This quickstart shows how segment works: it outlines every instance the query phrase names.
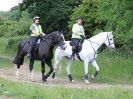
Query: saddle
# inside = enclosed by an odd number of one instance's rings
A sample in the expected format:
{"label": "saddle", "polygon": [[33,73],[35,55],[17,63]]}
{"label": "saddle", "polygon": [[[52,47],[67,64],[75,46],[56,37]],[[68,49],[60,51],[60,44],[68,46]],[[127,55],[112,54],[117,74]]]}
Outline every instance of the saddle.
{"label": "saddle", "polygon": [[36,43],[35,49],[34,50],[35,52],[38,51],[38,48],[40,44],[41,40],[40,38],[39,38]]}
{"label": "saddle", "polygon": [[[82,61],[79,55],[79,53],[82,49],[82,45],[84,40],[80,40],[78,43],[77,47],[76,48],[75,53],[77,57],[80,61]],[[71,40],[70,45],[70,46],[74,46],[73,42]]]}
{"label": "saddle", "polygon": [[[77,46],[76,52],[74,53],[79,53],[82,49],[83,40],[79,41],[79,42]],[[70,45],[71,46],[73,46],[73,42],[71,40]]]}

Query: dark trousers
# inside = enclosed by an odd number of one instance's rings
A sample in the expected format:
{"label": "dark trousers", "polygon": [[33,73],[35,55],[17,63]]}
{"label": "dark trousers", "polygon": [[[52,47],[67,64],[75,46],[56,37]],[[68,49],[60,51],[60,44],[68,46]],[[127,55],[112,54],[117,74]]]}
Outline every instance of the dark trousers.
{"label": "dark trousers", "polygon": [[78,53],[79,44],[81,40],[79,39],[73,38],[71,39],[72,45],[72,56],[74,56],[77,51]]}
{"label": "dark trousers", "polygon": [[29,53],[31,54],[31,52],[32,54],[36,46],[37,40],[38,42],[38,37],[32,36],[30,38],[30,46],[28,52]]}

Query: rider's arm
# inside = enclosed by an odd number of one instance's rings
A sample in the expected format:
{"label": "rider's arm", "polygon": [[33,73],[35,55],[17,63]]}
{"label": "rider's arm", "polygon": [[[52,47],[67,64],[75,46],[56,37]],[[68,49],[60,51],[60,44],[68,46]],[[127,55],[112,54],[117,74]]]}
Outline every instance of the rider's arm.
{"label": "rider's arm", "polygon": [[45,33],[41,32],[41,35],[44,36],[45,36]]}
{"label": "rider's arm", "polygon": [[43,36],[45,36],[45,33],[43,33],[42,28],[41,26],[41,33],[39,33]]}
{"label": "rider's arm", "polygon": [[34,35],[39,36],[39,34],[34,30],[36,29],[33,29],[31,30]]}

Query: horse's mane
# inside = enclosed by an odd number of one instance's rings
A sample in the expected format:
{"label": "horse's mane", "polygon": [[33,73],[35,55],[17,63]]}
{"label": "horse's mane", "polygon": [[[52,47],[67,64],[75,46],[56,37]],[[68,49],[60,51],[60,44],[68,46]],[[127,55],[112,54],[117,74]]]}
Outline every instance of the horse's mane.
{"label": "horse's mane", "polygon": [[88,39],[93,39],[100,35],[102,35],[106,33],[109,33],[107,32],[101,32],[95,35]]}
{"label": "horse's mane", "polygon": [[46,36],[46,37],[50,37],[59,33],[59,31],[56,31],[52,32],[47,35]]}

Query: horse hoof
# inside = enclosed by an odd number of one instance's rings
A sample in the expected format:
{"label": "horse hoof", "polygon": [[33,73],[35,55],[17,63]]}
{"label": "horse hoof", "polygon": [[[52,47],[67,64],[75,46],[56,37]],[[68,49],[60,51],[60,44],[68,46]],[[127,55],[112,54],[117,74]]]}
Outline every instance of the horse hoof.
{"label": "horse hoof", "polygon": [[72,82],[73,79],[70,73],[68,76],[69,81]]}
{"label": "horse hoof", "polygon": [[43,83],[48,81],[45,79],[44,78]]}
{"label": "horse hoof", "polygon": [[55,71],[52,76],[52,79],[55,79]]}
{"label": "horse hoof", "polygon": [[69,82],[73,83],[75,81],[73,80]]}
{"label": "horse hoof", "polygon": [[43,83],[44,82],[46,82],[48,77],[44,76],[42,78]]}
{"label": "horse hoof", "polygon": [[85,80],[85,83],[87,84],[91,83],[87,80]]}
{"label": "horse hoof", "polygon": [[94,75],[92,75],[91,80],[94,80],[95,79]]}

